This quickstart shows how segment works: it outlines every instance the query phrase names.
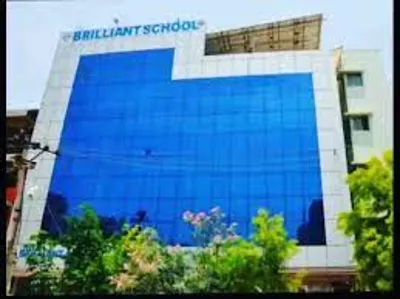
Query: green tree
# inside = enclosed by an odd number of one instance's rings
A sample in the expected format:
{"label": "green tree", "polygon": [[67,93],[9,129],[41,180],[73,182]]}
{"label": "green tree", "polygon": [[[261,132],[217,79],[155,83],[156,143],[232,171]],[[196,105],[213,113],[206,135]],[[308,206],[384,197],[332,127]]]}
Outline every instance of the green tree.
{"label": "green tree", "polygon": [[[115,289],[110,283],[110,278],[114,272],[121,271],[122,267],[123,252],[117,250],[121,238],[118,236],[105,237],[103,233],[99,219],[94,210],[86,205],[82,206],[83,213],[81,217],[71,217],[67,219],[67,232],[61,236],[53,237],[43,232],[33,237],[33,241],[30,247],[30,253],[27,259],[27,262],[31,270],[35,273],[29,283],[29,293],[33,295],[53,295],[66,294],[71,295],[94,294],[107,294],[114,293]],[[60,246],[66,249],[67,253],[64,258],[64,266],[62,271],[55,271],[54,258],[50,253],[54,250],[56,246]]]}
{"label": "green tree", "polygon": [[164,246],[157,237],[155,230],[148,228],[140,231],[138,227],[130,228],[127,234],[123,236],[120,242],[121,248],[123,255],[123,270],[115,275],[111,279],[111,283],[116,289],[118,293],[127,294],[158,294],[181,293],[187,292],[184,283],[182,283],[186,267],[185,257],[186,253],[181,250],[179,246],[174,247]]}
{"label": "green tree", "polygon": [[339,215],[338,227],[348,236],[354,237],[354,257],[356,264],[359,285],[361,289],[368,290],[391,290],[393,286],[393,263],[392,263],[393,251],[393,155],[391,151],[386,151],[382,159],[372,158],[367,164],[365,169],[359,169],[349,175],[348,179],[353,201],[353,210],[347,213],[343,213]]}
{"label": "green tree", "polygon": [[[288,260],[296,253],[297,249],[294,241],[289,240],[283,225],[283,219],[279,216],[270,217],[265,210],[260,210],[258,214],[253,220],[255,232],[249,241],[239,237],[214,238],[212,243],[196,252],[194,258],[194,268],[189,277],[185,277],[187,288],[193,292],[211,293],[234,292],[273,292],[296,291],[301,284],[301,276],[291,276],[285,273],[285,267]],[[195,229],[199,228],[198,224]]]}
{"label": "green tree", "polygon": [[22,288],[19,292],[23,295],[33,295],[37,294],[44,295],[58,295],[60,294],[58,282],[62,271],[55,265],[53,253],[51,252],[57,247],[57,242],[50,237],[46,232],[41,232],[31,238],[32,242],[25,247],[24,250],[28,251],[26,258],[28,269],[32,274],[29,280],[27,288]]}
{"label": "green tree", "polygon": [[[234,224],[229,226],[224,222],[224,214],[217,208],[212,209],[210,215],[203,213],[196,215],[187,212],[184,217],[192,225],[194,238],[205,243],[196,250],[187,250],[176,246],[172,247],[164,245],[158,238],[155,230],[149,228],[141,229],[137,227],[130,228],[126,225],[120,234],[105,236],[102,231],[99,219],[91,208],[83,206],[83,216],[68,218],[68,228],[64,235],[53,238],[43,232],[34,238],[28,263],[35,273],[31,281],[30,294],[49,295],[113,294],[147,294],[151,293],[160,294],[183,293],[264,292],[295,291],[299,285],[298,277],[292,277],[285,273],[286,262],[296,253],[296,244],[288,239],[283,223],[283,219],[279,216],[270,217],[266,211],[261,210],[253,220],[255,231],[253,236],[248,241],[235,234]],[[67,250],[62,271],[54,266],[54,258],[49,253],[57,246],[61,246]]]}
{"label": "green tree", "polygon": [[130,232],[123,238],[123,251],[126,252],[126,258],[123,265],[123,271],[111,278],[112,285],[115,285],[117,291],[125,294],[136,293],[159,293],[159,269],[162,262],[161,246],[154,236],[154,231],[150,229],[146,229],[141,231],[136,227],[128,231]]}
{"label": "green tree", "polygon": [[178,246],[170,247],[163,245],[158,239],[154,230],[148,229],[139,232],[136,227],[132,229],[123,238],[123,249],[126,253],[123,271],[113,276],[112,283],[120,294],[156,293],[160,294],[171,293],[213,293],[236,292],[267,292],[296,291],[300,285],[301,281],[299,276],[290,276],[285,271],[286,262],[296,253],[297,248],[294,241],[289,240],[283,225],[283,219],[279,216],[270,217],[266,211],[261,210],[253,220],[255,230],[254,234],[248,241],[236,235],[233,225],[228,226],[224,221],[224,214],[217,208],[213,208],[208,215],[203,212],[196,215],[188,211],[184,215],[185,221],[192,225],[194,238],[202,245],[195,250],[182,249]]}
{"label": "green tree", "polygon": [[106,238],[103,233],[100,221],[94,210],[87,205],[83,205],[83,213],[82,217],[72,217],[67,219],[67,231],[59,239],[60,245],[67,249],[68,253],[65,258],[65,268],[61,277],[61,286],[63,293],[72,295],[87,294],[107,294],[112,292],[109,282],[109,278],[110,274],[104,262],[103,257],[115,241],[112,237]]}

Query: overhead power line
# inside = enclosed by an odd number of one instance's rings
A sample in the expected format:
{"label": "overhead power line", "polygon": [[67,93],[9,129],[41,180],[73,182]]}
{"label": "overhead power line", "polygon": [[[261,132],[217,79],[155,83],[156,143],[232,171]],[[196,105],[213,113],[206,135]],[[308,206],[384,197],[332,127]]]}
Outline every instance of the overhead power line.
{"label": "overhead power line", "polygon": [[[178,159],[167,159],[168,156],[159,156],[155,153],[150,157],[143,154],[141,155],[131,155],[127,156],[102,154],[101,152],[89,151],[73,151],[65,149],[61,151],[63,157],[81,159],[91,159],[100,162],[108,162],[119,165],[130,166],[141,169],[152,169],[156,168],[165,170],[196,171],[200,170],[213,172],[224,171],[230,172],[235,171],[242,171],[258,169],[268,169],[268,167],[278,166],[284,163],[287,165],[294,165],[294,163],[299,163],[306,168],[309,166],[313,166],[317,160],[308,156],[299,158],[294,157],[284,156],[280,159],[272,159],[265,163],[234,165],[221,165],[217,163],[206,161],[202,162],[198,159],[192,160],[186,158]],[[170,155],[169,157],[179,157],[179,155]]]}

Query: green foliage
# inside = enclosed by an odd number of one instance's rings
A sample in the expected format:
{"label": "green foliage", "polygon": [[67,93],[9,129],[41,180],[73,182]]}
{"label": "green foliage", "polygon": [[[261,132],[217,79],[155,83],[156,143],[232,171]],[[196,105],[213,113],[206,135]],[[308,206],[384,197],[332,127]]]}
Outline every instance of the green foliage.
{"label": "green foliage", "polygon": [[32,245],[41,252],[60,244],[69,251],[64,260],[64,271],[54,271],[54,259],[48,255],[32,256],[27,260],[31,267],[37,271],[31,282],[31,294],[63,295],[100,294],[154,294],[245,292],[266,292],[295,291],[299,285],[299,277],[289,277],[284,270],[286,262],[296,253],[296,244],[289,240],[283,225],[283,220],[280,216],[271,217],[262,209],[253,220],[255,231],[253,236],[247,241],[235,234],[234,224],[229,226],[224,222],[223,213],[217,208],[211,209],[210,214],[186,215],[193,220],[186,220],[192,226],[194,237],[202,242],[202,246],[194,250],[183,249],[179,246],[172,247],[162,244],[153,229],[125,226],[121,233],[106,237],[101,230],[100,220],[91,208],[83,206],[83,216],[68,218],[68,231],[62,236],[52,239],[46,234],[42,233],[37,236]]}
{"label": "green foliage", "polygon": [[122,257],[118,249],[118,238],[113,237],[105,238],[101,230],[99,220],[94,210],[84,204],[82,207],[83,213],[82,217],[72,217],[68,219],[68,229],[65,234],[55,239],[44,233],[39,233],[39,235],[33,237],[33,243],[31,246],[35,253],[48,252],[57,246],[61,246],[67,250],[67,254],[64,259],[64,267],[63,271],[58,271],[56,276],[54,270],[54,258],[48,254],[37,254],[33,253],[26,259],[29,266],[35,273],[29,283],[29,292],[31,295],[40,294],[55,295],[108,294],[114,292],[114,288],[110,285],[109,278],[115,271],[120,271],[122,267],[121,262]]}
{"label": "green foliage", "polygon": [[106,272],[110,274],[116,273],[122,269],[124,262],[126,258],[126,254],[124,248],[124,239],[119,236],[114,236],[108,240],[108,242],[104,253],[102,257],[102,262],[104,266]]}
{"label": "green foliage", "polygon": [[154,293],[158,294],[179,293],[184,293],[186,290],[182,279],[185,274],[186,266],[185,257],[187,254],[178,247],[167,247],[162,245],[159,240],[155,231],[148,228],[141,230],[136,226],[128,231],[126,235],[122,237],[121,244],[123,244],[123,250],[125,258],[123,265],[123,271],[112,277],[111,280],[118,293],[127,294],[149,294]]}
{"label": "green foliage", "polygon": [[127,258],[123,266],[123,271],[112,278],[112,283],[116,286],[116,290],[122,293],[151,293],[154,288],[158,289],[158,273],[161,260],[161,247],[155,239],[153,230],[149,229],[141,231],[136,227],[128,231],[127,235],[123,239],[123,249],[127,256]]}
{"label": "green foliage", "polygon": [[223,239],[219,242],[214,242],[210,244],[205,248],[196,253],[194,257],[195,265],[194,270],[189,278],[186,278],[186,282],[190,291],[204,293],[237,292],[271,292],[296,291],[300,284],[299,277],[291,277],[285,273],[284,268],[286,263],[296,252],[296,244],[288,239],[283,226],[283,220],[280,216],[269,217],[266,211],[260,210],[258,214],[253,221],[255,228],[254,236],[248,241],[239,237],[231,239]]}
{"label": "green foliage", "polygon": [[103,256],[112,245],[112,240],[105,238],[101,229],[100,222],[94,210],[85,205],[83,207],[83,216],[79,218],[74,217],[67,219],[68,223],[68,229],[66,233],[60,237],[60,244],[69,251],[65,259],[65,269],[61,278],[61,283],[62,289],[65,294],[106,294],[112,291],[109,285],[108,280],[109,273],[103,261]]}
{"label": "green foliage", "polygon": [[364,289],[369,290],[391,290],[393,286],[393,263],[392,263],[393,251],[393,155],[391,151],[386,151],[383,156],[383,159],[373,158],[367,163],[366,169],[359,169],[349,175],[348,180],[353,199],[353,212],[339,214],[339,219],[338,226],[346,235],[354,237],[354,258],[357,264],[357,269],[360,286]]}
{"label": "green foliage", "polygon": [[54,263],[54,257],[49,253],[56,247],[57,243],[53,240],[52,240],[46,232],[41,231],[36,235],[32,237],[32,242],[26,247],[30,249],[26,259],[28,266],[28,271],[34,272],[29,282],[29,288],[21,290],[21,293],[27,295],[31,294],[54,295],[59,295],[58,286],[58,280],[61,273],[60,269],[57,268]]}
{"label": "green foliage", "polygon": [[266,281],[264,288],[270,291],[290,291],[297,290],[300,277],[292,278],[283,271],[283,268],[290,259],[296,254],[298,249],[294,240],[289,240],[284,225],[284,219],[280,216],[276,216],[270,217],[266,210],[260,210],[257,216],[252,220],[256,230],[252,239],[255,245],[263,249],[262,264],[262,269],[264,276],[270,278],[269,282]]}

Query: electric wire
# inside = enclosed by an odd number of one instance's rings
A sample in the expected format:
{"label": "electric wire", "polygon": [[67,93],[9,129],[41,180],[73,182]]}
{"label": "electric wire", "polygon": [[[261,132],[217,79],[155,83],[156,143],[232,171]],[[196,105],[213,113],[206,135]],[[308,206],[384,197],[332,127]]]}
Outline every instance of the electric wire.
{"label": "electric wire", "polygon": [[60,236],[62,235],[62,231],[57,220],[56,219],[50,207],[47,203],[46,201],[46,204],[45,204],[49,212],[51,217],[56,225],[56,227]]}
{"label": "electric wire", "polygon": [[[126,157],[127,156],[110,155],[104,154],[98,151],[78,151],[80,150],[71,151],[63,149],[62,151],[62,156],[71,158],[84,159],[93,159],[99,161],[111,162],[117,164],[130,166],[134,166],[140,168],[152,168],[156,167],[165,170],[187,170],[224,171],[247,170],[250,168],[262,168],[285,164],[290,164],[287,162],[296,163],[301,163],[301,167],[315,166],[319,160],[311,157],[305,158],[290,158],[286,156],[281,159],[274,159],[265,163],[258,163],[255,165],[222,165],[207,162],[191,161],[187,159],[179,161],[160,159],[160,157],[156,155],[152,156],[134,155]],[[315,152],[315,149],[310,151]]]}
{"label": "electric wire", "polygon": [[[169,157],[183,157],[179,154],[174,155],[170,153],[153,154],[149,156],[146,156],[142,154],[137,154],[120,156],[116,155],[108,155],[103,153],[97,149],[75,150],[69,150],[65,148],[61,148],[61,157],[64,157],[76,159],[93,159],[97,161],[102,161],[109,162],[113,164],[125,165],[140,168],[159,167],[161,166],[167,170],[193,170],[193,166],[197,170],[202,168],[208,171],[220,171],[225,168],[219,166],[215,169],[213,163],[202,163],[197,160],[195,161],[188,160],[180,161],[182,165],[164,164],[172,161],[163,161]],[[293,160],[298,162],[301,161],[303,166],[307,165],[307,163],[311,163],[315,164],[315,158],[291,158],[286,155],[284,161],[287,162]],[[62,235],[62,231],[58,222],[55,218],[50,206],[46,205],[53,221],[56,225],[57,231]],[[264,167],[273,164],[281,164],[283,161],[272,160],[265,165],[261,164],[257,165],[259,167]],[[231,172],[236,169],[241,169],[241,167],[246,170],[250,167],[242,165],[244,166],[231,166],[226,170]],[[312,148],[308,149],[303,148],[302,151],[316,152],[318,150]]]}
{"label": "electric wire", "polygon": [[[92,157],[104,158],[108,158],[112,160],[119,160],[123,161],[132,160],[132,161],[137,160],[141,162],[146,162],[157,161],[162,162],[161,158],[168,157],[163,155],[154,155],[146,156],[142,154],[141,155],[137,154],[133,155],[105,154],[100,151],[96,151],[92,150],[91,151],[71,150],[65,150],[64,148],[63,153],[66,154],[71,155],[75,154],[83,156]],[[316,161],[312,158],[302,158],[290,157],[286,154],[282,160],[287,161],[295,160],[296,161]],[[202,165],[197,161],[184,160],[183,163],[190,165]],[[275,163],[279,163],[281,162],[276,160],[272,160],[268,162],[268,164]],[[311,149],[309,153],[314,153],[318,150]],[[169,155],[172,157],[183,157],[180,155]],[[212,165],[210,162],[208,165]]]}

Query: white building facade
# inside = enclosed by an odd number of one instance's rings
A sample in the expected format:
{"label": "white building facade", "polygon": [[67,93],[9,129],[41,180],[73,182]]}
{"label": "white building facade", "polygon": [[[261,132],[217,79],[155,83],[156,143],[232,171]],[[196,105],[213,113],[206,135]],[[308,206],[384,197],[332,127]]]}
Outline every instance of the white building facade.
{"label": "white building facade", "polygon": [[349,162],[356,165],[366,163],[372,156],[381,156],[386,149],[393,149],[393,100],[391,96],[389,86],[384,73],[381,52],[377,50],[343,50],[340,55],[340,63],[338,69],[338,75],[344,87],[341,94],[341,101],[344,111],[344,121],[348,123],[349,127],[349,132],[344,132],[349,135],[348,142],[348,148],[350,152]]}
{"label": "white building facade", "polygon": [[[85,200],[102,216],[127,217],[133,211],[146,211],[149,225],[160,229],[163,242],[194,246],[180,216],[185,210],[203,211],[219,205],[228,215],[229,220],[239,222],[244,236],[251,233],[250,220],[258,208],[266,208],[274,214],[283,214],[290,238],[299,239],[300,251],[289,263],[289,269],[307,268],[311,270],[335,272],[353,268],[351,242],[337,230],[338,213],[351,211],[351,198],[345,181],[348,171],[348,163],[362,164],[370,157],[392,147],[392,107],[377,51],[342,51],[339,67],[331,53],[318,50],[205,55],[206,25],[201,21],[181,21],[178,30],[171,30],[176,22],[149,25],[66,33],[61,35],[31,141],[60,150],[60,158],[44,154],[38,159],[36,168],[28,171],[23,197],[22,224],[18,240],[20,252],[31,236],[43,228],[58,232],[63,230],[61,223],[45,224],[46,215],[52,208],[50,203],[61,196],[69,205],[65,215],[74,215],[77,206]],[[125,192],[138,194],[127,201],[121,197]],[[24,268],[24,255],[20,254],[18,267]],[[28,158],[37,154],[36,150],[29,150]],[[215,146],[199,148],[206,143]]]}

